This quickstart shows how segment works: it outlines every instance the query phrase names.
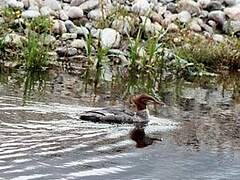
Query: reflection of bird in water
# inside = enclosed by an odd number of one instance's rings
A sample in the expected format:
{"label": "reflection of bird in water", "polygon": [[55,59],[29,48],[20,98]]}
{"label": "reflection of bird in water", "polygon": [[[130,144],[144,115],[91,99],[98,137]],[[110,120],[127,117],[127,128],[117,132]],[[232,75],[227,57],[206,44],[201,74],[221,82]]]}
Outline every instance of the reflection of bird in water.
{"label": "reflection of bird in water", "polygon": [[145,94],[141,94],[132,97],[131,102],[133,102],[136,107],[136,112],[132,112],[125,108],[119,108],[113,107],[101,108],[97,110],[87,111],[83,112],[80,116],[81,121],[82,120],[95,122],[108,123],[116,123],[120,124],[124,123],[131,124],[138,122],[147,123],[149,122],[149,114],[147,108],[147,104],[150,102],[161,105],[164,105],[164,103],[158,100],[151,96]]}
{"label": "reflection of bird in water", "polygon": [[135,123],[135,126],[133,130],[131,130],[130,134],[130,138],[136,142],[136,147],[141,148],[143,148],[152,144],[153,144],[154,141],[162,141],[162,139],[160,138],[152,138],[146,135],[145,132],[144,127],[145,129],[146,124],[141,123],[137,123],[136,125]]}

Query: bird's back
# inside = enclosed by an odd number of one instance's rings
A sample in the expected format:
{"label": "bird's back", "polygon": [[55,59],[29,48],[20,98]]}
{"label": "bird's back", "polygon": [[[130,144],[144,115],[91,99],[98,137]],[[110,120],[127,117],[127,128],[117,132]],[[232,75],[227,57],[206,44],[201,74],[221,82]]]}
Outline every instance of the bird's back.
{"label": "bird's back", "polygon": [[96,110],[86,111],[79,115],[81,120],[96,122],[109,123],[114,123],[121,124],[125,123],[132,124],[134,121],[134,117],[135,113],[123,107],[108,107],[104,108]]}

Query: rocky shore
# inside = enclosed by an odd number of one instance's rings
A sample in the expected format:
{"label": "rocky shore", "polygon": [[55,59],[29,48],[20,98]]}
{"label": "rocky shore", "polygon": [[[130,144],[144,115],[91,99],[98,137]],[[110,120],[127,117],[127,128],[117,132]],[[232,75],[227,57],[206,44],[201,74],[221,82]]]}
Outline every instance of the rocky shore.
{"label": "rocky shore", "polygon": [[[182,31],[183,29],[193,36],[201,37],[203,39],[210,39],[217,43],[222,43],[229,36],[235,35],[235,39],[240,37],[240,0],[178,0],[84,0],[18,0],[6,0],[2,6],[5,8],[12,8],[19,9],[20,13],[17,19],[18,22],[23,22],[41,16],[50,18],[52,22],[50,33],[46,37],[46,44],[54,45],[53,51],[49,52],[52,58],[56,60],[68,58],[72,63],[86,60],[88,54],[87,50],[91,50],[91,52],[97,56],[100,47],[107,50],[110,55],[107,59],[127,64],[131,61],[131,55],[130,40],[135,40],[141,26],[146,37],[141,38],[140,44],[137,48],[137,55],[141,58],[147,54],[146,50],[142,46],[150,37],[161,36],[168,34],[174,35]],[[15,32],[8,32],[4,38],[4,43],[13,45],[21,44],[25,39],[24,34]],[[170,60],[173,55],[171,49],[165,47],[160,50],[164,51],[164,55]],[[174,36],[172,43],[179,43],[181,38]],[[4,23],[4,18],[0,17],[0,22]]]}

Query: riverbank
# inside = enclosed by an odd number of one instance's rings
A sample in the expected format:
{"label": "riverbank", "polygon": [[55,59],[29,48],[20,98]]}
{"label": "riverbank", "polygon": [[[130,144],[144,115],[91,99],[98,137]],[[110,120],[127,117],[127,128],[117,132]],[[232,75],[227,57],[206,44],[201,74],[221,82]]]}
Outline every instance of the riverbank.
{"label": "riverbank", "polygon": [[131,69],[147,71],[154,71],[158,73],[158,69],[175,75],[180,73],[187,77],[198,76],[203,74],[210,75],[207,71],[215,72],[223,69],[238,70],[240,66],[240,42],[239,38],[240,26],[239,11],[240,1],[216,1],[200,0],[196,2],[191,0],[171,1],[149,1],[145,0],[131,1],[71,0],[62,1],[52,0],[43,1],[39,0],[31,1],[20,1],[12,0],[6,2],[1,11],[1,44],[0,49],[2,62],[5,67],[32,69],[36,70],[43,69],[64,64],[70,67],[74,73],[82,74],[88,69],[104,69],[104,71],[116,66],[122,67],[122,71]]}

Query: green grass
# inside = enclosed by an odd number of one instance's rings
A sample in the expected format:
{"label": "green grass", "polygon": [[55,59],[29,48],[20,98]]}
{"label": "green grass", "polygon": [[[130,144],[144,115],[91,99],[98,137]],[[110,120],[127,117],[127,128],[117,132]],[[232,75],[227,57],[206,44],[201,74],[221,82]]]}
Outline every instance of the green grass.
{"label": "green grass", "polygon": [[43,33],[51,33],[51,28],[53,24],[52,20],[48,17],[37,17],[27,21],[27,25],[30,30],[40,34]]}
{"label": "green grass", "polygon": [[179,35],[178,37],[182,39],[181,43],[172,48],[174,49],[176,55],[190,62],[192,62],[196,64],[202,64],[209,70],[216,71],[220,70],[225,67],[229,69],[230,70],[234,71],[240,68],[240,41],[238,38],[234,37],[226,37],[225,41],[220,43],[215,42],[211,39],[195,38],[191,36],[189,36],[185,34],[178,34]]}
{"label": "green grass", "polygon": [[39,71],[37,70],[42,70],[47,67],[48,63],[48,53],[49,51],[48,46],[44,46],[43,41],[41,41],[40,37],[37,33],[33,32],[29,32],[27,36],[27,41],[25,45],[24,43],[23,50],[23,58],[25,62],[25,68],[28,70],[34,70]]}

